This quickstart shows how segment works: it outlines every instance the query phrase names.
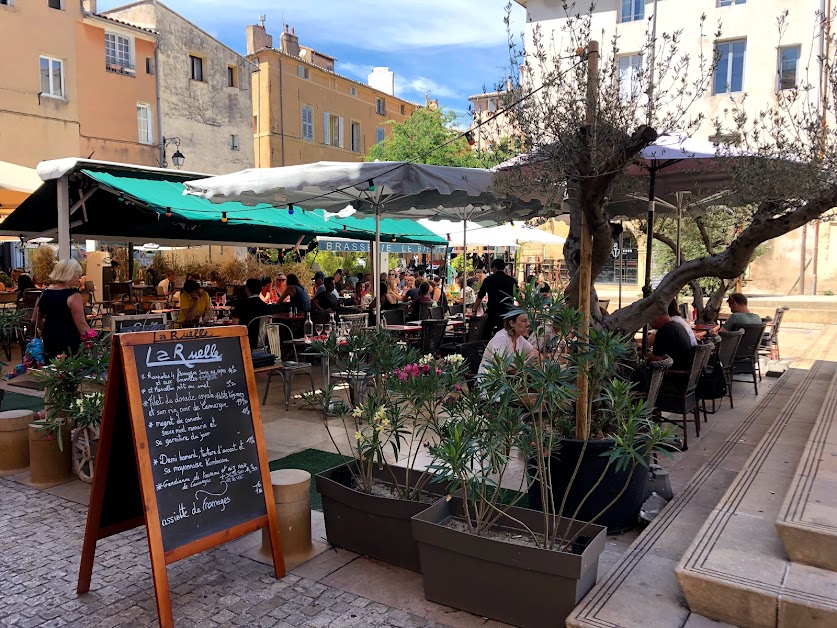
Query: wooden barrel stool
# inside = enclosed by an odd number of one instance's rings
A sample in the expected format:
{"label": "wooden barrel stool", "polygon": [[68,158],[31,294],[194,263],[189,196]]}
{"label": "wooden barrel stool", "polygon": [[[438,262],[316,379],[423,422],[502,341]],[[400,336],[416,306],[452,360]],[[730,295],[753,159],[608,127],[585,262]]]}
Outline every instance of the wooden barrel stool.
{"label": "wooden barrel stool", "polygon": [[24,470],[29,467],[29,445],[28,428],[33,419],[33,412],[28,410],[10,410],[0,412],[0,475],[10,475]]}

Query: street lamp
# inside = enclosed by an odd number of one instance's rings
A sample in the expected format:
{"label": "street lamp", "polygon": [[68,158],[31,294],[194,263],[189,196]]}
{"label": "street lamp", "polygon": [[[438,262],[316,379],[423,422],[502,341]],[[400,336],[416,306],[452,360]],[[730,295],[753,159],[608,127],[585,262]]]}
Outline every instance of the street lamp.
{"label": "street lamp", "polygon": [[175,153],[172,156],[172,160],[176,168],[179,169],[182,167],[186,157],[179,151],[180,139],[177,137],[167,138],[163,137],[161,145],[161,158],[160,165],[163,169],[168,167],[168,163],[166,160],[166,147],[170,145],[174,145],[176,149]]}

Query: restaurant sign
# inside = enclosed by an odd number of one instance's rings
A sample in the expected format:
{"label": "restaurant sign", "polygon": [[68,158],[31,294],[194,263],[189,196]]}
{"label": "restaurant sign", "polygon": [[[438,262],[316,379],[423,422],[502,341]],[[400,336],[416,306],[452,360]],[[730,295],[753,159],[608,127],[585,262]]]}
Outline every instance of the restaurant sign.
{"label": "restaurant sign", "polygon": [[[371,242],[367,241],[337,238],[318,238],[318,246],[319,250],[341,253],[358,252],[368,253],[371,249]],[[429,247],[424,245],[408,243],[380,242],[380,251],[383,253],[391,253],[398,254],[413,253],[417,254],[444,253],[446,249],[446,246]]]}

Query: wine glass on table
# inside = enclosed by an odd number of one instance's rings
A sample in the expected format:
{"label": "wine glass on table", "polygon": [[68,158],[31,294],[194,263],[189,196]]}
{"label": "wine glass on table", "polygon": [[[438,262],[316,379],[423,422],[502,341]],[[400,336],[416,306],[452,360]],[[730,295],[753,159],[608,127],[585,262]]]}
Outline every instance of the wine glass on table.
{"label": "wine glass on table", "polygon": [[323,330],[323,325],[322,323],[318,323],[316,324],[315,325],[315,329],[316,335],[318,338],[322,336]]}
{"label": "wine glass on table", "polygon": [[330,322],[326,322],[323,327],[324,334],[328,336],[331,334],[332,330],[332,326]]}

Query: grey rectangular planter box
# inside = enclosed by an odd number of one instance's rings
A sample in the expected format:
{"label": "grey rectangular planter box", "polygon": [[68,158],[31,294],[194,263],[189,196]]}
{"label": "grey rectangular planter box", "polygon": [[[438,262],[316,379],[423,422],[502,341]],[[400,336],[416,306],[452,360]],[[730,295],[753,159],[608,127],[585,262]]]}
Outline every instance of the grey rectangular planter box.
{"label": "grey rectangular planter box", "polygon": [[[603,551],[607,529],[597,525],[588,526],[583,535],[589,539],[580,554],[546,550],[477,536],[454,530],[444,525],[450,517],[461,517],[464,513],[461,499],[439,502],[413,517],[413,531],[420,553],[425,594],[428,600],[517,626],[530,627],[548,627],[563,626],[566,618],[579,601],[587,594],[596,582],[599,554]],[[508,513],[540,534],[543,528],[543,513],[521,508],[510,508]],[[528,534],[524,528],[507,518],[501,518],[501,527]],[[576,521],[571,530],[578,531],[584,524]]]}

